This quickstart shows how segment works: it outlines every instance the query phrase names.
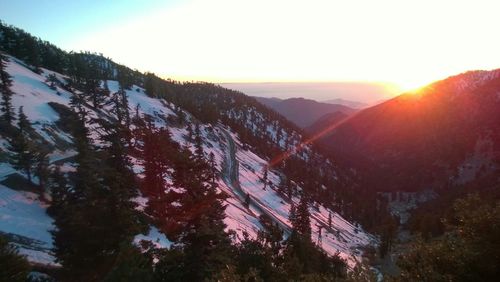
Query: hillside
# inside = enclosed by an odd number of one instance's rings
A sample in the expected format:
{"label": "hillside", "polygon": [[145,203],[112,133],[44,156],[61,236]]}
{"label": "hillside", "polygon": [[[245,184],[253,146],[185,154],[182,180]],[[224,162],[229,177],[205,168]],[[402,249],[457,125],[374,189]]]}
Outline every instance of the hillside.
{"label": "hillside", "polygon": [[308,133],[312,136],[313,136],[325,130],[329,127],[338,123],[349,117],[349,115],[342,112],[332,112],[334,113],[327,114],[322,117],[312,124],[304,129],[304,131]]}
{"label": "hillside", "polygon": [[368,107],[369,105],[365,103],[337,98],[338,99],[332,99],[323,101],[321,102],[326,103],[333,104],[342,105],[355,109],[362,109]]}
{"label": "hillside", "polygon": [[[130,162],[130,170],[137,185],[130,183],[125,189],[132,195],[135,209],[146,217],[146,226],[134,235],[136,244],[144,240],[161,249],[181,246],[176,225],[159,216],[164,209],[183,214],[182,197],[191,190],[190,178],[197,178],[194,163],[211,164],[210,181],[205,178],[200,185],[214,188],[223,200],[225,232],[232,235],[234,244],[245,241],[247,237],[257,239],[262,232],[270,230],[268,224],[277,225],[284,233],[283,240],[291,236],[296,224],[290,221],[290,211],[302,205],[304,198],[311,230],[308,238],[331,256],[339,255],[352,268],[362,261],[362,248],[377,244],[377,238],[364,231],[358,223],[349,222],[345,217],[354,218],[348,196],[342,201],[336,195],[345,194],[354,181],[349,174],[309,145],[300,146],[301,150],[278,163],[270,162],[274,158],[299,146],[302,139],[301,132],[283,118],[243,94],[205,83],[183,83],[162,80],[151,74],[143,75],[95,54],[67,54],[50,44],[37,42],[36,50],[42,53],[57,50],[54,60],[43,62],[49,57],[43,56],[33,65],[26,48],[18,49],[18,36],[28,36],[20,31],[3,27],[2,47],[23,59],[5,54],[2,60],[4,70],[12,79],[9,88],[12,93],[11,105],[15,120],[21,120],[21,108],[26,116],[28,131],[24,138],[46,154],[46,169],[59,172],[69,181],[71,189],[77,189],[83,164],[81,133],[73,131],[81,115],[83,123],[81,130],[88,131],[89,153],[106,158],[108,150],[114,146],[113,136],[120,136],[122,129],[126,155],[121,156],[122,160],[110,158],[113,162]],[[0,213],[4,219],[0,225],[0,231],[16,244],[33,264],[58,267],[60,263],[54,250],[53,232],[61,221],[61,215],[54,211],[54,201],[60,201],[57,182],[40,171],[42,162],[37,163],[37,168],[22,169],[13,166],[16,132],[23,129],[15,122],[11,125],[4,122],[0,134],[0,189],[2,197]],[[158,183],[147,186],[149,174],[148,159],[146,143],[163,141],[169,152],[164,159],[158,159],[165,167],[159,182],[164,183],[164,192],[152,190]],[[161,197],[166,193],[168,204],[158,206],[154,197]],[[163,139],[155,139],[156,134],[166,134]],[[52,66],[61,72],[49,70],[46,66]]]}
{"label": "hillside", "polygon": [[356,110],[347,106],[337,104],[323,103],[308,99],[300,98],[291,98],[283,100],[270,98],[258,97],[256,99],[261,103],[279,113],[301,128],[305,128],[310,126],[323,117],[328,114],[336,113],[337,112],[349,115],[355,112]]}
{"label": "hillside", "polygon": [[498,91],[500,84],[500,70],[492,71],[472,71],[442,80],[425,87],[413,93],[407,93],[376,106],[359,112],[336,127],[320,141],[330,149],[359,168],[367,172],[367,182],[374,191],[393,191],[397,190],[418,191],[429,189],[438,190],[447,187],[470,183],[498,172],[500,152],[500,113],[498,109],[500,102]]}

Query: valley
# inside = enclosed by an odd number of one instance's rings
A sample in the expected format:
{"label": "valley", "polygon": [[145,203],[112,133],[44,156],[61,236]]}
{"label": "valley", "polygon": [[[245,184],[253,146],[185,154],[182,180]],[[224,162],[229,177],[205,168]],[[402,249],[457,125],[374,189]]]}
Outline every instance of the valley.
{"label": "valley", "polygon": [[[338,98],[319,102],[306,98],[257,98],[229,88],[230,84],[168,79],[154,73],[130,68],[98,53],[66,51],[23,30],[0,21],[0,281],[268,281],[493,281],[499,272],[500,172],[500,70],[466,71],[372,105]],[[358,89],[362,86],[381,94],[389,90],[376,83],[317,83],[311,85],[346,85]],[[270,83],[269,92],[288,83]],[[267,83],[254,83],[248,87],[264,87]]]}

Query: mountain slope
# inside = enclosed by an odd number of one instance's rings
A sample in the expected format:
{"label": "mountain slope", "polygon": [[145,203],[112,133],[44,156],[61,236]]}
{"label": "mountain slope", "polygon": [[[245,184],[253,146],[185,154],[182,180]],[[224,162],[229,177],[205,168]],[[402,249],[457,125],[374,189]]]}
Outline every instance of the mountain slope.
{"label": "mountain slope", "polygon": [[[289,198],[277,191],[283,172],[280,168],[267,168],[270,156],[260,156],[251,150],[252,146],[243,142],[243,138],[228,126],[220,123],[200,123],[200,130],[203,137],[203,150],[205,155],[214,154],[216,166],[221,175],[217,182],[217,188],[228,196],[225,221],[228,229],[236,232],[237,240],[241,240],[244,231],[254,237],[263,227],[260,221],[260,215],[264,214],[279,221],[285,230],[290,229],[291,225],[287,218],[292,202],[299,203],[298,193]],[[40,74],[35,73],[22,61],[10,56],[6,71],[13,77],[13,105],[16,109],[22,106],[32,125],[41,138],[53,148],[52,152],[49,156],[50,163],[62,165],[63,172],[69,173],[75,170],[71,158],[75,153],[72,139],[65,131],[60,108],[70,108],[70,100],[75,93],[62,87],[69,80],[67,76],[41,68]],[[5,196],[0,205],[3,216],[16,216],[20,221],[2,221],[0,231],[8,233],[12,236],[23,236],[33,240],[43,241],[43,247],[37,249],[35,244],[19,244],[30,260],[38,263],[55,264],[50,249],[52,245],[50,231],[53,227],[50,218],[43,212],[48,204],[36,194],[27,194],[22,190],[29,189],[23,182],[13,181],[17,176],[26,177],[22,172],[14,170],[7,161],[1,161],[0,166],[0,180],[3,184],[0,189]],[[333,256],[338,250],[351,266],[362,259],[360,249],[364,245],[376,243],[376,239],[358,227],[342,218],[339,214],[317,202],[310,210],[312,215],[312,240],[317,241],[319,236],[319,225],[322,229],[322,246],[325,251]],[[132,84],[130,89],[126,90],[130,111],[137,111],[152,118],[157,125],[168,128],[174,140],[194,151],[195,147],[189,136],[192,125],[199,122],[196,118],[176,105],[165,100],[148,97],[144,88]],[[160,242],[159,246],[168,246],[172,243],[152,225],[149,234],[138,234],[136,240],[147,239],[153,242]],[[113,111],[106,105],[100,111],[88,105],[87,110],[93,119],[114,119]],[[279,146],[285,146],[285,142],[279,139],[276,130],[269,126],[266,131]],[[10,155],[7,138],[2,134],[0,150],[6,158]],[[118,81],[108,79],[105,83],[112,94],[119,91]],[[236,186],[243,192],[251,195],[252,204],[247,208],[244,201],[238,193]],[[135,172],[139,177],[144,169],[139,161],[131,154]],[[94,143],[99,144],[99,134],[102,129],[94,127],[91,136]],[[299,158],[312,159],[315,155],[311,148],[307,148]],[[61,84],[53,87],[46,81],[50,75],[55,75]],[[268,185],[265,190],[261,181],[265,169],[268,169]],[[147,199],[140,196],[137,200],[143,210]],[[17,206],[16,201],[20,201],[33,208]],[[254,111],[252,115],[265,119],[264,115]],[[181,116],[185,119],[185,123],[174,122]],[[305,191],[298,182],[296,191]],[[295,134],[296,142],[301,142],[298,133],[290,133]],[[329,213],[332,218],[332,225],[327,224]],[[231,167],[235,172],[232,177],[228,174]],[[281,135],[288,135],[287,131],[281,129]],[[46,195],[50,203],[50,194],[47,190]],[[43,234],[30,238],[31,234]],[[40,224],[34,224],[41,217]],[[239,165],[234,165],[236,159]]]}
{"label": "mountain slope", "polygon": [[360,102],[352,101],[338,98],[336,99],[332,99],[323,101],[321,102],[326,103],[333,104],[342,105],[355,109],[362,109],[368,107],[368,104],[367,104]]}
{"label": "mountain slope", "polygon": [[279,113],[298,126],[302,128],[306,128],[324,116],[331,113],[340,112],[348,115],[353,113],[356,111],[349,107],[343,105],[326,103],[316,102],[317,101],[301,98],[293,98],[281,100],[270,98],[257,97],[256,99],[261,103],[274,110]]}
{"label": "mountain slope", "polygon": [[464,184],[498,172],[500,152],[500,97],[498,93],[500,86],[500,70],[492,71],[473,71],[458,75],[432,84],[413,93],[407,93],[376,106],[359,112],[337,126],[320,141],[338,155],[349,161],[366,173],[366,181],[374,191],[392,191],[396,190],[419,191],[427,189],[438,189],[450,186]]}
{"label": "mountain slope", "polygon": [[334,113],[327,114],[322,117],[312,124],[304,129],[308,133],[313,136],[318,133],[322,132],[330,126],[338,123],[349,117],[349,115],[342,112],[332,112]]}

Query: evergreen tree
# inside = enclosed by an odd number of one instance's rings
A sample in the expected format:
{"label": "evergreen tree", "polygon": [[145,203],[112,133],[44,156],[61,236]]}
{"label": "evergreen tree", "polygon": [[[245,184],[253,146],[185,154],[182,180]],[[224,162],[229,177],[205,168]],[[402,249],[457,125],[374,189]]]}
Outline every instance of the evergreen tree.
{"label": "evergreen tree", "polygon": [[141,190],[144,195],[148,197],[146,212],[153,220],[158,228],[170,237],[175,237],[179,231],[178,208],[171,203],[178,200],[180,196],[177,191],[168,189],[165,178],[171,174],[169,170],[173,164],[171,160],[174,159],[180,149],[178,145],[171,140],[170,132],[165,128],[157,128],[154,124],[150,117],[145,116],[141,119],[136,120],[136,126],[135,135],[138,142],[137,147],[144,170],[144,176],[141,183]]}
{"label": "evergreen tree", "polygon": [[306,197],[303,194],[298,205],[295,212],[295,218],[292,222],[293,231],[307,238],[310,238],[311,234],[310,211],[309,213],[308,205],[308,201]]}
{"label": "evergreen tree", "polygon": [[18,282],[22,282],[27,281],[27,277],[29,272],[29,266],[28,262],[24,257],[20,255],[15,247],[9,244],[7,240],[2,236],[0,234],[0,281]]}
{"label": "evergreen tree", "polygon": [[243,277],[251,277],[255,279],[250,281],[279,281],[280,274],[277,265],[279,263],[273,255],[272,245],[267,240],[272,236],[268,233],[261,231],[255,239],[250,238],[247,233],[243,233],[243,240],[237,245],[236,258],[238,274]]}
{"label": "evergreen tree", "polygon": [[185,261],[186,281],[202,281],[205,279],[213,278],[231,263],[231,241],[228,235],[225,231],[226,226],[223,221],[225,217],[225,206],[222,204],[223,196],[216,191],[215,187],[208,185],[205,181],[209,180],[207,165],[198,165],[199,161],[197,157],[192,155],[185,149],[180,162],[175,163],[174,184],[178,187],[184,187],[187,191],[181,195],[182,216],[181,217],[185,224],[179,241],[184,245]]}
{"label": "evergreen tree", "polygon": [[13,111],[12,102],[11,103],[13,93],[10,88],[12,84],[11,76],[6,72],[6,58],[0,51],[0,86],[1,96],[2,100],[0,104],[0,109],[2,113],[2,119],[6,121],[7,123],[12,124],[14,117]]}
{"label": "evergreen tree", "polygon": [[500,223],[500,201],[488,199],[482,199],[475,193],[455,202],[452,217],[446,221],[448,231],[443,235],[430,241],[416,240],[407,253],[403,254],[398,260],[398,265],[401,269],[401,275],[394,280],[399,281],[497,281],[500,274],[498,266],[500,262]]}
{"label": "evergreen tree", "polygon": [[261,181],[262,182],[264,186],[263,185],[263,190],[265,190],[267,186],[268,178],[268,168],[266,164],[263,169],[263,175]]}
{"label": "evergreen tree", "polygon": [[19,106],[18,117],[18,123],[17,123],[20,133],[26,134],[30,132],[32,129],[31,124],[27,117],[24,113],[23,108],[23,106],[21,106],[20,108]]}
{"label": "evergreen tree", "polygon": [[79,93],[75,92],[70,98],[70,106],[71,106],[73,110],[79,118],[79,120],[83,122],[83,123],[87,122],[87,110],[85,107],[85,101],[83,96]]}
{"label": "evergreen tree", "polygon": [[216,186],[217,173],[218,173],[215,160],[215,156],[213,152],[210,152],[209,155],[208,163],[210,171],[209,182],[210,180],[210,185],[214,187]]}
{"label": "evergreen tree", "polygon": [[165,282],[182,282],[187,280],[184,280],[186,270],[185,267],[186,260],[182,249],[178,247],[172,247],[174,248],[160,250],[157,255],[159,259],[155,266],[154,275],[154,281]]}
{"label": "evergreen tree", "polygon": [[196,123],[195,126],[194,135],[195,151],[195,155],[198,161],[203,161],[204,157],[203,143],[202,140],[201,131],[199,123]]}
{"label": "evergreen tree", "polygon": [[154,264],[151,258],[148,257],[144,254],[140,252],[142,251],[135,246],[129,244],[122,246],[120,253],[117,257],[113,267],[102,281],[109,282],[136,281],[146,282],[158,280],[154,280],[153,267]]}
{"label": "evergreen tree", "polygon": [[28,136],[28,131],[32,128],[26,116],[24,115],[22,106],[19,109],[18,130],[10,142],[9,150],[13,151],[13,155],[11,157],[10,162],[15,169],[23,171],[27,176],[30,183],[32,179],[32,174],[34,167],[36,163],[36,150],[35,145]]}
{"label": "evergreen tree", "polygon": [[50,193],[52,200],[51,204],[47,210],[48,214],[55,218],[55,217],[59,216],[58,212],[59,213],[65,210],[63,206],[69,202],[67,198],[65,198],[69,196],[68,187],[68,182],[66,178],[62,172],[60,166],[56,166],[55,168],[51,170],[48,180],[48,184],[50,188]]}
{"label": "evergreen tree", "polygon": [[[77,278],[83,281],[89,281],[102,280],[116,265],[117,258],[123,250],[124,246],[129,246],[133,237],[137,231],[137,220],[134,216],[133,206],[129,198],[132,194],[133,188],[133,183],[127,175],[129,169],[124,159],[126,154],[122,154],[113,131],[105,138],[111,145],[102,152],[96,152],[90,142],[84,121],[78,117],[72,124],[73,140],[78,153],[75,158],[77,165],[77,170],[73,178],[73,187],[64,186],[54,199],[54,204],[58,209],[52,210],[57,228],[53,233],[55,249],[54,250],[58,260],[63,265],[62,274],[63,280],[73,280]],[[97,154],[103,154],[105,162],[98,162]]]}
{"label": "evergreen tree", "polygon": [[137,196],[138,185],[135,180],[135,176],[131,168],[132,165],[128,156],[129,152],[128,143],[128,129],[119,123],[111,124],[103,122],[103,128],[105,132],[101,137],[102,141],[107,142],[107,146],[104,147],[101,153],[105,163],[104,170],[103,184],[109,191],[107,200],[112,204],[110,210],[114,215],[115,219],[113,223],[116,230],[121,230],[123,236],[130,236],[119,239],[126,242],[135,234],[137,234],[140,230],[138,215],[135,209],[136,205],[130,200]]}
{"label": "evergreen tree", "polygon": [[49,74],[49,76],[47,78],[46,82],[52,90],[56,90],[57,88],[57,84],[60,83],[57,78],[55,74],[51,73],[53,74]]}
{"label": "evergreen tree", "polygon": [[37,176],[39,181],[40,194],[43,196],[46,189],[46,184],[50,175],[49,164],[48,152],[44,150],[40,149],[36,152],[35,156],[35,160],[36,164],[34,172],[35,176]]}
{"label": "evergreen tree", "polygon": [[91,102],[93,107],[97,109],[100,109],[105,99],[105,96],[103,95],[103,91],[100,87],[100,81],[97,79],[87,79],[85,82],[84,92],[89,96]]}

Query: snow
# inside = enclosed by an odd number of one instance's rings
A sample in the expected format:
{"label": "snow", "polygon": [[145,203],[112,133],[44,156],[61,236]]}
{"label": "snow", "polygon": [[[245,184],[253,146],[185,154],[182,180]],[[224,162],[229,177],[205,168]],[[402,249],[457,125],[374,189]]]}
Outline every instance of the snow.
{"label": "snow", "polygon": [[15,62],[11,59],[7,64],[7,70],[12,77],[13,83],[11,90],[17,95],[13,95],[12,99],[12,103],[17,113],[17,108],[23,106],[25,113],[31,121],[36,121],[41,124],[46,123],[52,123],[58,120],[59,118],[58,114],[46,103],[50,101],[68,105],[71,94],[65,90],[59,89],[60,95],[57,94],[57,91],[50,89],[48,85],[45,84],[45,79],[44,77],[33,72],[29,69]]}
{"label": "snow", "polygon": [[169,248],[171,247],[173,243],[169,240],[168,240],[164,234],[160,232],[157,228],[152,226],[150,229],[147,234],[140,234],[135,236],[134,240],[135,244],[140,244],[141,241],[148,241],[152,243],[157,248]]}
{"label": "snow", "polygon": [[[254,239],[263,227],[259,220],[260,215],[265,214],[279,223],[286,233],[291,229],[288,215],[292,201],[297,205],[299,198],[290,199],[268,186],[264,191],[261,181],[263,170],[268,160],[249,150],[242,149],[243,145],[236,134],[222,124],[212,125],[200,124],[205,157],[213,153],[217,168],[222,176],[218,183],[219,191],[227,195],[225,223],[228,231],[234,231],[236,240],[242,240],[244,232]],[[21,253],[26,254],[31,261],[49,264],[54,264],[54,259],[50,252],[52,241],[50,231],[53,227],[53,221],[45,212],[47,207],[39,201],[37,195],[29,192],[15,191],[0,184],[0,231],[26,237],[34,240],[36,247],[20,245]],[[55,143],[51,136],[44,130],[44,126],[53,126],[59,119],[58,115],[47,103],[54,102],[68,106],[72,94],[62,89],[51,90],[45,83],[46,76],[53,73],[61,81],[67,80],[65,76],[43,69],[42,75],[38,75],[13,58],[7,65],[7,71],[13,76],[13,104],[16,109],[21,106],[39,134],[50,143]],[[319,210],[311,208],[312,241],[318,242],[318,226],[323,226],[321,247],[328,253],[332,255],[339,252],[352,268],[361,258],[361,248],[366,245],[377,243],[377,239],[345,220],[338,214],[319,205]],[[138,105],[140,114],[147,114],[153,117],[156,126],[168,127],[173,140],[194,150],[194,145],[186,139],[188,131],[186,126],[173,126],[167,122],[168,115],[176,116],[172,105],[163,100],[148,97],[140,86],[133,85],[130,90],[126,90],[132,116]],[[157,248],[171,248],[172,242],[156,228],[152,225],[146,234],[139,234],[133,239],[137,244],[142,240],[151,241]],[[77,154],[72,150],[56,150],[50,156],[50,162],[62,161],[62,172],[74,171],[75,167],[70,163],[63,161]],[[290,146],[299,144],[301,136],[296,132],[288,133],[280,129],[278,123],[265,126],[265,130],[275,141],[279,131],[284,136],[291,134],[292,139]],[[232,166],[239,164],[237,174],[240,186],[236,187],[227,178],[225,165]],[[16,172],[8,163],[0,163],[0,181],[9,174]],[[276,188],[280,182],[279,171],[271,169],[268,173],[268,179]],[[132,157],[133,170],[140,178],[143,168],[139,160]],[[88,107],[90,117],[107,117],[112,114],[105,109],[98,113]],[[99,145],[99,130],[94,124],[91,128],[91,138],[95,144]],[[235,164],[229,155],[229,144],[228,136],[235,142]],[[107,84],[112,94],[119,90],[118,81],[108,80]],[[138,204],[138,210],[143,210],[147,203],[147,198],[138,197],[133,200]],[[310,158],[313,152],[307,144],[299,156],[304,159]],[[56,135],[71,144],[71,136],[55,128]],[[253,108],[247,108],[248,113],[263,121],[263,116]],[[196,121],[189,113],[184,112],[189,125],[193,125]],[[247,192],[251,197],[251,205],[247,208],[244,201]],[[326,228],[330,212],[332,216],[332,228]],[[6,141],[0,138],[0,148],[5,151]],[[242,113],[232,112],[229,114],[236,118]],[[248,128],[256,129],[255,124],[247,124]],[[172,183],[171,179],[167,176],[167,183]],[[279,145],[285,148],[283,140]]]}
{"label": "snow", "polygon": [[32,192],[16,191],[11,189],[3,185],[0,185],[0,231],[11,236],[21,236],[33,240],[28,244],[17,244],[19,248],[19,253],[27,255],[28,260],[35,262],[50,264],[54,264],[54,257],[50,254],[50,250],[53,246],[50,231],[54,228],[52,219],[46,213],[46,206],[38,200],[38,196]]}
{"label": "snow", "polygon": [[45,243],[48,247],[52,247],[52,239],[49,231],[53,228],[53,221],[45,212],[46,206],[39,201],[36,194],[29,192],[21,192],[13,190],[3,185],[0,185],[0,229],[2,232],[11,233],[31,238]]}

